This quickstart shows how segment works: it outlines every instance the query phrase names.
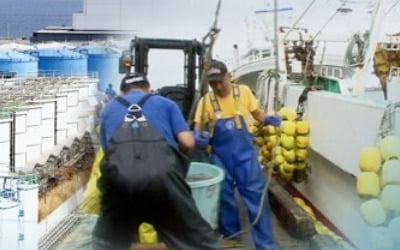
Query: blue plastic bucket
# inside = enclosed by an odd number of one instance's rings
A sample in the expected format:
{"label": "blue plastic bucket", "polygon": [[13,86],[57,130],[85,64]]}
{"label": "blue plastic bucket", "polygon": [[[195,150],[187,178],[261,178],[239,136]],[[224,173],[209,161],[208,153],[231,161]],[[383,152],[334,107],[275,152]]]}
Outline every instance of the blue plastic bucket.
{"label": "blue plastic bucket", "polygon": [[203,218],[208,222],[213,229],[216,229],[218,226],[218,218],[219,202],[221,186],[221,183],[224,177],[224,173],[223,170],[216,166],[210,164],[198,162],[192,162],[189,169],[187,177],[187,182],[191,188],[192,194],[198,209]]}

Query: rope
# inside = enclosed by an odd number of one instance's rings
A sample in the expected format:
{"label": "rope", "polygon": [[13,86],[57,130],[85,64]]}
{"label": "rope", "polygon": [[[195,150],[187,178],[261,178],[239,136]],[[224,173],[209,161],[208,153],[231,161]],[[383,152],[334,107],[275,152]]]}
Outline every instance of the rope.
{"label": "rope", "polygon": [[322,88],[318,86],[310,86],[305,88],[304,88],[303,92],[300,95],[298,99],[298,104],[296,109],[297,117],[296,119],[299,120],[302,118],[305,110],[304,103],[307,101],[308,97],[308,93],[311,91],[315,91],[322,90]]}
{"label": "rope", "polygon": [[[338,12],[339,11],[335,11],[334,13],[327,21],[317,33],[312,39],[312,40],[316,40],[315,39],[321,32],[329,23],[336,15]],[[347,2],[347,0],[345,0],[339,7],[338,9],[342,8]]]}
{"label": "rope", "polygon": [[389,14],[397,5],[399,2],[400,4],[400,0],[399,0],[396,2],[389,8],[388,9],[384,15],[385,16]]}
{"label": "rope", "polygon": [[308,11],[311,7],[316,1],[317,0],[312,0],[314,1],[311,1],[309,5],[308,5],[304,11],[299,17],[289,30],[284,37],[283,40],[285,40],[290,33],[297,25]]}
{"label": "rope", "polygon": [[375,140],[376,144],[381,138],[383,138],[394,133],[395,123],[395,114],[396,108],[400,108],[400,102],[394,102],[396,103],[389,102],[386,107],[383,114],[377,136]]}
{"label": "rope", "polygon": [[[221,30],[217,28],[218,20],[220,12],[221,4],[221,0],[219,0],[217,4],[217,7],[215,12],[214,21],[212,26],[207,34],[203,37],[202,41],[203,45],[207,48],[205,55],[203,67],[201,75],[200,84],[200,95],[204,97],[205,95],[208,91],[207,86],[207,70],[209,69],[212,58],[212,50],[216,39],[218,34]],[[200,131],[203,131],[205,127],[206,121],[206,116],[205,105],[206,101],[205,98],[203,99],[202,108],[202,115],[200,127]],[[207,47],[206,43],[207,39],[211,39]]]}

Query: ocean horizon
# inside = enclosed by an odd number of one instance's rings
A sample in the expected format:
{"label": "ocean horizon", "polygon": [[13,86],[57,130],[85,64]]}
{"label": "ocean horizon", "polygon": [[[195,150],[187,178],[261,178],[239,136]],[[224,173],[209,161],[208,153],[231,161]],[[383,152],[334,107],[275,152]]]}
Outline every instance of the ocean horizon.
{"label": "ocean horizon", "polygon": [[0,38],[30,38],[35,30],[42,29],[49,26],[72,26],[72,15],[73,13],[82,11],[83,5],[83,0],[0,0]]}

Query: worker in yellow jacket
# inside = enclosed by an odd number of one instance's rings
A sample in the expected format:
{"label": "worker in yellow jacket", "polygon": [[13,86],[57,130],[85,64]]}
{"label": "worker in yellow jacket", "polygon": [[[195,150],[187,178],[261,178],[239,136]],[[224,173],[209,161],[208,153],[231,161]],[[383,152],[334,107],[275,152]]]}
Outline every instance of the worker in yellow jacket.
{"label": "worker in yellow jacket", "polygon": [[[257,154],[252,142],[252,137],[248,130],[248,123],[249,113],[254,119],[269,125],[279,126],[281,121],[280,116],[266,115],[258,108],[256,100],[248,87],[243,85],[236,85],[231,83],[231,76],[223,62],[213,60],[206,74],[212,90],[200,100],[196,110],[194,134],[197,148],[202,148],[212,145],[211,162],[224,170],[225,176],[222,186],[219,223],[219,229],[223,235],[228,236],[240,232],[240,225],[237,200],[235,200],[234,191],[236,186],[244,201],[251,221],[255,220],[258,210],[262,209],[261,215],[251,232],[257,249],[274,249],[275,247],[270,217],[270,210],[268,198],[261,205],[261,198],[266,183],[264,175],[257,158]],[[204,122],[208,122],[211,131],[204,132]]]}

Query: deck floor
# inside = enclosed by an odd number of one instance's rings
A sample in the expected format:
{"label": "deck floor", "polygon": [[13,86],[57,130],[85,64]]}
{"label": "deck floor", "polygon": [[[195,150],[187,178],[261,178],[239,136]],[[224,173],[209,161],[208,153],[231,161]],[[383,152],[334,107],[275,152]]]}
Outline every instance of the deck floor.
{"label": "deck floor", "polygon": [[[79,250],[91,250],[91,234],[98,216],[90,215],[82,217],[79,223],[78,223],[67,232],[55,248],[55,250],[68,250],[72,249]],[[283,250],[301,250],[309,249],[309,244],[307,240],[298,240],[291,237],[281,225],[276,216],[272,214],[272,218],[273,228],[278,249]],[[222,245],[224,249],[235,250],[253,250],[254,248],[252,243],[250,233],[242,234],[241,241],[243,242],[222,240]],[[131,250],[164,250],[167,248],[162,244],[133,244]]]}

